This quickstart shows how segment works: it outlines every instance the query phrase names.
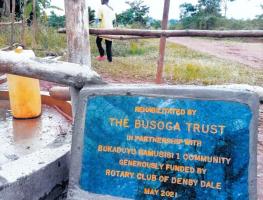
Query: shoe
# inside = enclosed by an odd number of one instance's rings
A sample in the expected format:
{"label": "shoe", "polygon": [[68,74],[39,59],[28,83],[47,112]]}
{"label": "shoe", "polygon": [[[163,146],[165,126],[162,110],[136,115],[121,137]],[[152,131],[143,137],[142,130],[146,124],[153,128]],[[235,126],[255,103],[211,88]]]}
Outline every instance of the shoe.
{"label": "shoe", "polygon": [[98,56],[97,55],[96,60],[101,61],[102,61],[106,60],[106,56]]}

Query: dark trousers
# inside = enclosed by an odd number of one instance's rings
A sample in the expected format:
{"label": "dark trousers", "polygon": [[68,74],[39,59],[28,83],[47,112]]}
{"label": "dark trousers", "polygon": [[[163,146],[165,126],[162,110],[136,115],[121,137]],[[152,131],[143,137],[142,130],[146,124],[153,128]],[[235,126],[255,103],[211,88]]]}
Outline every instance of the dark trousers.
{"label": "dark trousers", "polygon": [[[106,46],[106,50],[107,58],[109,62],[112,62],[112,41],[108,40],[105,39]],[[104,56],[105,54],[104,48],[102,46],[102,42],[103,38],[97,37],[96,40],[97,47],[100,54],[100,56]]]}

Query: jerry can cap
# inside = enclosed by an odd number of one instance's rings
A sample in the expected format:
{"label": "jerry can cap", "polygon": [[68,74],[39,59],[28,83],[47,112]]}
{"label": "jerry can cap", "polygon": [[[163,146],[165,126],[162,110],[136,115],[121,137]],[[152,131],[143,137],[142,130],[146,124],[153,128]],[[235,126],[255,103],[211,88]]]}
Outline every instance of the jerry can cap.
{"label": "jerry can cap", "polygon": [[18,46],[14,51],[16,52],[14,53],[22,53],[23,49],[23,47],[22,46]]}

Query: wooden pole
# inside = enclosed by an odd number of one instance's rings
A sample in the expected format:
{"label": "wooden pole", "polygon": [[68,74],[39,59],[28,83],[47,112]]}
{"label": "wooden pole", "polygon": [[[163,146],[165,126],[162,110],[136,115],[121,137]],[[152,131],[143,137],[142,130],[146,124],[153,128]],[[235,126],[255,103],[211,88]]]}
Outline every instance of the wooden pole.
{"label": "wooden pole", "polygon": [[[157,65],[156,82],[157,84],[161,84],[163,80],[162,81],[163,77],[164,60],[165,52],[166,42],[166,38],[165,36],[161,36],[160,40],[159,55],[159,59]],[[163,15],[162,24],[162,30],[166,30],[168,27],[168,20],[169,14],[170,0],[165,0],[164,3]]]}
{"label": "wooden pole", "polygon": [[21,42],[25,47],[25,28],[26,24],[25,17],[26,19],[25,12],[25,11],[27,0],[25,0],[23,1],[22,16],[22,25],[21,38]]}
{"label": "wooden pole", "polygon": [[36,48],[36,36],[37,24],[36,9],[36,1],[38,0],[32,0],[32,4],[33,20],[32,33],[33,37],[32,42],[32,47],[35,48]]}
{"label": "wooden pole", "polygon": [[64,62],[58,61],[54,61],[45,59],[37,58],[27,58],[15,57],[12,53],[5,51],[0,51],[0,73],[8,73],[23,76],[44,80],[61,84],[70,86],[81,89],[85,84],[104,84],[99,75],[94,71],[85,66],[73,63]]}
{"label": "wooden pole", "polygon": [[[0,27],[4,26],[8,26],[12,25],[12,22],[1,22],[0,25]],[[14,22],[14,25],[16,25],[20,26],[22,23],[21,21],[17,22]]]}
{"label": "wooden pole", "polygon": [[[74,63],[85,65],[89,68],[91,68],[91,63],[89,33],[89,23],[88,0],[64,0],[65,7],[66,21],[67,38],[68,56],[68,61]],[[79,92],[76,88],[71,87],[70,92],[71,90],[71,97],[73,108],[73,114],[75,116]]]}
{"label": "wooden pole", "polygon": [[12,7],[11,22],[11,35],[10,42],[10,46],[14,46],[13,45],[15,39],[14,30],[15,16],[15,8],[16,4],[15,0],[12,0]]}
{"label": "wooden pole", "polygon": [[226,17],[227,13],[228,6],[228,2],[227,1],[229,0],[223,0],[223,5],[224,13],[224,17]]}
{"label": "wooden pole", "polygon": [[4,6],[5,4],[4,8],[5,8],[4,14],[7,16],[11,15],[10,14],[10,0],[4,0]]}
{"label": "wooden pole", "polygon": [[[228,30],[224,31],[214,30],[153,30],[131,29],[98,29],[90,28],[90,34],[95,35],[127,35],[131,36],[150,37],[155,37],[160,38],[161,36],[170,37],[216,37],[220,38],[227,37],[263,37],[263,30]],[[57,31],[60,33],[66,33],[66,28],[62,28]]]}

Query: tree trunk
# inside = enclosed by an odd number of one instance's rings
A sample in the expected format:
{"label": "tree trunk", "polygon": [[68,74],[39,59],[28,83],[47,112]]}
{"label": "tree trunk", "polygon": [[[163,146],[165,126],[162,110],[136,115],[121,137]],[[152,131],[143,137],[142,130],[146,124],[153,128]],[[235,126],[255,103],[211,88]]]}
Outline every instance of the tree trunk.
{"label": "tree trunk", "polygon": [[32,47],[35,48],[36,48],[36,43],[37,45],[36,41],[36,37],[37,25],[36,8],[36,1],[38,0],[32,0],[32,4],[33,8],[32,7],[33,15],[33,22],[32,33],[33,37],[32,42]]}
{"label": "tree trunk", "polygon": [[[85,67],[91,68],[90,46],[89,39],[89,19],[88,4],[88,0],[65,0],[64,2],[65,6],[66,22],[67,37],[68,57],[68,61],[71,62],[86,65]],[[75,115],[76,111],[77,104],[79,92],[76,88],[71,87],[70,91],[71,93],[71,97],[73,109],[73,115]]]}
{"label": "tree trunk", "polygon": [[10,8],[10,0],[4,0],[4,15],[8,17],[9,16],[11,11]]}
{"label": "tree trunk", "polygon": [[88,4],[88,0],[65,0],[66,23],[67,36],[68,52],[68,58],[69,62],[72,62],[80,64],[84,64],[88,66],[89,68],[91,65],[90,53],[89,36],[89,21]]}
{"label": "tree trunk", "polygon": [[224,0],[223,3],[224,15],[225,19],[227,15],[228,3],[227,1],[229,0]]}
{"label": "tree trunk", "polygon": [[22,11],[22,23],[21,38],[21,42],[25,47],[25,30],[26,24],[25,17],[26,19],[25,13],[25,9],[27,1],[28,0],[24,0]]}
{"label": "tree trunk", "polygon": [[14,27],[15,19],[15,8],[16,4],[15,0],[12,0],[12,8],[11,23],[11,32],[10,45],[11,47],[14,43],[15,37]]}

